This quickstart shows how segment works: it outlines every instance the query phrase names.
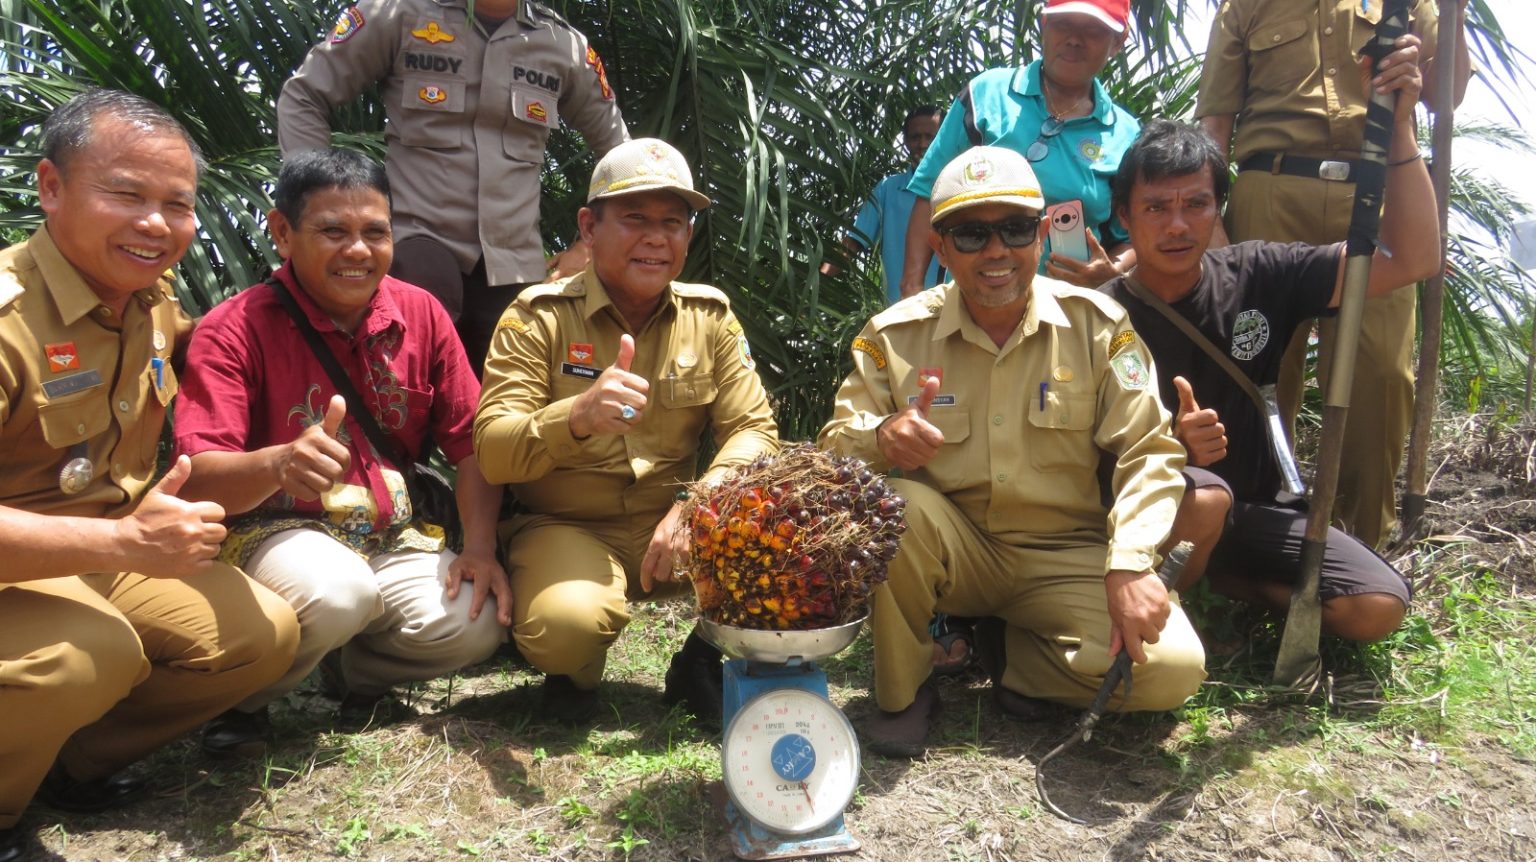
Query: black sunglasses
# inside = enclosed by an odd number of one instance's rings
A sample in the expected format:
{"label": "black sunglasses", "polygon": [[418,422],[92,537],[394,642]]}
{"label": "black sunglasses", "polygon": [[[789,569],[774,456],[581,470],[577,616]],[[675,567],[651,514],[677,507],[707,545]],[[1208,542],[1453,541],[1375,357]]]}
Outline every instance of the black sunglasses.
{"label": "black sunglasses", "polygon": [[1053,116],[1048,116],[1041,124],[1037,138],[1027,149],[1025,153],[1026,159],[1030,162],[1037,162],[1045,158],[1049,153],[1049,139],[1059,134],[1065,124],[1064,121]]}
{"label": "black sunglasses", "polygon": [[1007,247],[1022,248],[1031,245],[1038,235],[1040,217],[1019,217],[996,222],[965,222],[944,228],[941,232],[949,236],[956,250],[962,253],[976,253],[986,248],[995,233]]}

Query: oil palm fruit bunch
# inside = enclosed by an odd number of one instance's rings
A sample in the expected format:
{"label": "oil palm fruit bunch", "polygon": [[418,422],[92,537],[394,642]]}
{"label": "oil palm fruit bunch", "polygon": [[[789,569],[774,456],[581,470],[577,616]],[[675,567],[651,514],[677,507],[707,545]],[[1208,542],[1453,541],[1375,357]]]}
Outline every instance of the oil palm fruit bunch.
{"label": "oil palm fruit bunch", "polygon": [[741,466],[717,483],[693,482],[678,528],[689,532],[692,556],[686,565],[703,614],[714,622],[750,629],[800,630],[839,626],[865,616],[871,591],[886,578],[888,561],[895,556],[904,527],[905,500],[860,459],[823,452],[808,444],[799,444]]}

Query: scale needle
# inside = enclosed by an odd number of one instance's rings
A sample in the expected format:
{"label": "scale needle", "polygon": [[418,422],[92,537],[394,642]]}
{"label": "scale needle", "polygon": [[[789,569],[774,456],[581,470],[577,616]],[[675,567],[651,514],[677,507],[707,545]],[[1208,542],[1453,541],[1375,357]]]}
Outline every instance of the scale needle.
{"label": "scale needle", "polygon": [[807,800],[808,807],[810,808],[812,814],[814,814],[814,801],[809,791],[808,786],[806,781],[802,780],[800,783],[800,787],[804,793]]}

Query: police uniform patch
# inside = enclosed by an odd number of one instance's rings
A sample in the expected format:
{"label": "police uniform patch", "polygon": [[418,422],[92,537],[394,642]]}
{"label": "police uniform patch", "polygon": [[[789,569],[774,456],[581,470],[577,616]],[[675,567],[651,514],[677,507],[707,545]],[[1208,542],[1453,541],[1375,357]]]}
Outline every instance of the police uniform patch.
{"label": "police uniform patch", "polygon": [[591,365],[593,356],[593,345],[589,343],[577,343],[573,342],[568,344],[567,359],[568,362],[584,365]]}
{"label": "police uniform patch", "polygon": [[74,342],[45,344],[45,353],[47,358],[49,371],[55,374],[78,369],[79,365],[78,351]]}
{"label": "police uniform patch", "polygon": [[877,369],[884,369],[887,364],[887,360],[881,348],[873,340],[860,336],[854,339],[852,343],[852,350],[864,352],[872,358]]}
{"label": "police uniform patch", "polygon": [[747,338],[744,333],[737,336],[738,344],[738,351],[740,355],[743,367],[749,370],[755,370],[755,360],[752,356]]}
{"label": "police uniform patch", "polygon": [[518,318],[514,317],[506,317],[498,322],[497,329],[511,329],[520,333],[526,333],[530,331],[530,327],[525,322]]}
{"label": "police uniform patch", "polygon": [[420,101],[426,104],[437,104],[445,101],[448,97],[447,91],[442,88],[435,85],[428,85],[419,89],[418,93],[418,97]]}
{"label": "police uniform patch", "polygon": [[597,77],[602,97],[608,101],[613,101],[615,97],[607,79],[604,65],[595,49],[589,46],[587,50],[586,59],[587,64],[592,67]]}
{"label": "police uniform patch", "polygon": [[330,39],[331,44],[340,44],[348,40],[364,27],[365,21],[363,14],[357,7],[353,6],[342,12],[333,28],[333,32]]}
{"label": "police uniform patch", "polygon": [[411,34],[414,38],[422,40],[434,45],[440,42],[449,43],[456,41],[456,36],[452,33],[441,28],[437,22],[433,21],[428,23],[425,27],[411,30]]}
{"label": "police uniform patch", "polygon": [[1238,315],[1234,324],[1230,352],[1233,357],[1240,360],[1252,360],[1263,350],[1268,343],[1270,335],[1270,327],[1266,317],[1259,311],[1247,308]]}
{"label": "police uniform patch", "polygon": [[1113,337],[1108,347],[1107,355],[1112,357],[1122,349],[1127,346],[1135,343],[1135,334],[1130,330],[1122,330]]}
{"label": "police uniform patch", "polygon": [[528,103],[525,109],[525,118],[536,123],[545,125],[549,125],[549,118],[548,111],[540,101],[533,101]]}
{"label": "police uniform patch", "polygon": [[1142,359],[1139,351],[1134,350],[1121,353],[1110,360],[1110,364],[1116,378],[1124,389],[1131,390],[1141,390],[1146,388],[1149,378],[1146,366]]}

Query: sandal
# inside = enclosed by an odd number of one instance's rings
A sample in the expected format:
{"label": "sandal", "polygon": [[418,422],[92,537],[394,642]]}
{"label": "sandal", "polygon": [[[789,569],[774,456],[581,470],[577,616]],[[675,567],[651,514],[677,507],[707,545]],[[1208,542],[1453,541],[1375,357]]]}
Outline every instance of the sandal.
{"label": "sandal", "polygon": [[930,632],[933,637],[933,674],[948,676],[961,674],[976,664],[977,656],[974,640],[974,618],[956,617],[941,613],[935,615],[930,624]]}

